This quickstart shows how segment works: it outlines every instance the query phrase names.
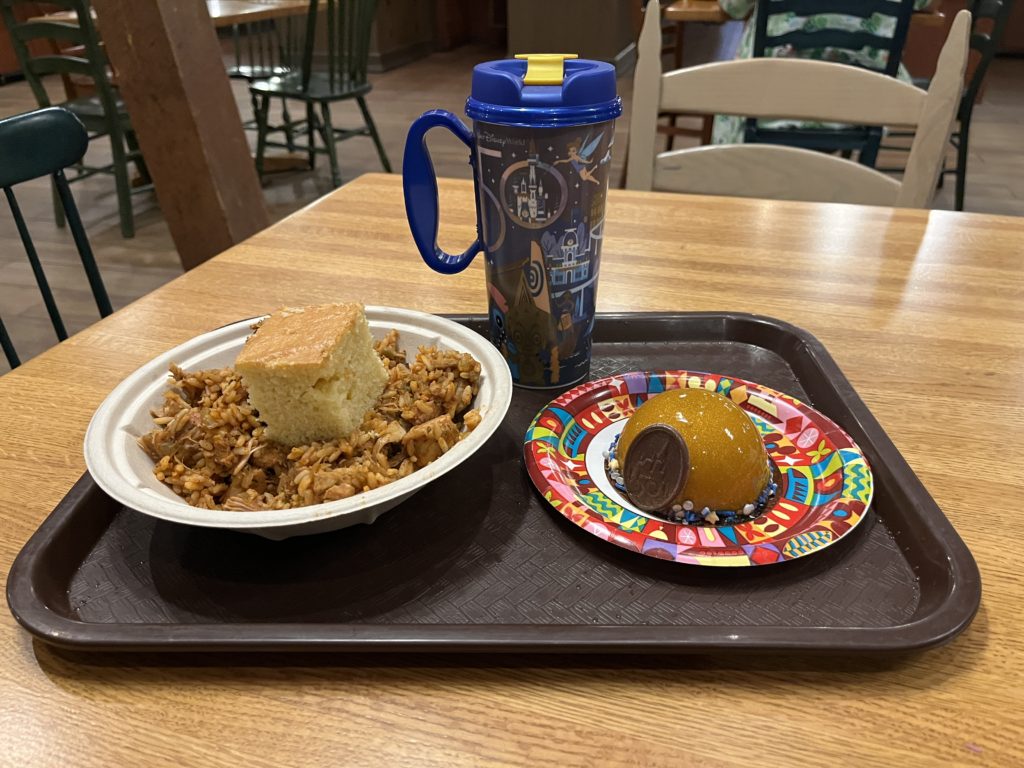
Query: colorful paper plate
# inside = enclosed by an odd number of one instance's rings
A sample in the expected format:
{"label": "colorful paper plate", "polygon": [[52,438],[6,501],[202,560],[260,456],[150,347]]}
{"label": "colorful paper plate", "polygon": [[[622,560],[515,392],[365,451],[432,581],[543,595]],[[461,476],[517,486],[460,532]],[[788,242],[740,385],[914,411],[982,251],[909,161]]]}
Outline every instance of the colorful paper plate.
{"label": "colorful paper plate", "polygon": [[[526,433],[525,458],[530,477],[545,499],[563,516],[585,530],[616,545],[651,557],[713,567],[763,565],[795,559],[821,550],[848,534],[864,518],[872,496],[872,474],[862,452],[844,431],[824,415],[796,399],[753,382],[707,373],[676,370],[630,373],[588,382],[569,390],[546,406],[536,417]],[[755,520],[730,526],[715,526],[679,524],[639,510],[614,488],[606,475],[603,454],[636,408],[653,394],[682,387],[705,388],[728,396],[750,415],[782,477],[776,503],[768,512]]]}

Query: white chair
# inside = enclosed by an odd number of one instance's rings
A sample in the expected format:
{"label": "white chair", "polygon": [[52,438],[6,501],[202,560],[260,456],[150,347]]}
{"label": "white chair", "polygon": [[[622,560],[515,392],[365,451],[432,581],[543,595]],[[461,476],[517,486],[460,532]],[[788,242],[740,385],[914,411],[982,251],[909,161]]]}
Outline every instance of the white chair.
{"label": "white chair", "polygon": [[[630,125],[626,188],[703,194],[925,208],[932,199],[960,99],[967,59],[971,17],[968,11],[960,11],[955,18],[928,92],[886,76],[851,66],[816,60],[765,58],[719,62],[661,73],[661,30],[657,3],[649,3],[640,38]],[[761,118],[786,118],[881,126],[914,126],[916,133],[902,182],[875,170],[839,157],[804,149],[764,144],[711,145],[656,154],[656,124],[659,111],[730,114]]]}

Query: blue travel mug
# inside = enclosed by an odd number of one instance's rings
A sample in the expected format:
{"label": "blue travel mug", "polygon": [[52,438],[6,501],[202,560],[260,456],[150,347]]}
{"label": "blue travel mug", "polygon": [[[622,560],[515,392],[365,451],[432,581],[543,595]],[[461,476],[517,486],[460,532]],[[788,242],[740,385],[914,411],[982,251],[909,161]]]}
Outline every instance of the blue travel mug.
{"label": "blue travel mug", "polygon": [[[589,373],[596,295],[615,120],[622,110],[613,67],[608,63],[578,59],[566,54],[534,54],[476,65],[465,113],[475,122],[472,133],[453,113],[439,109],[425,113],[411,125],[405,149],[403,176],[406,209],[414,240],[426,264],[441,273],[454,274],[466,268],[478,252],[484,251],[492,342],[502,351],[516,384],[533,388],[564,387],[584,379]],[[476,190],[477,238],[461,255],[446,254],[437,244],[439,214],[436,178],[424,138],[428,129],[445,126],[469,146]]]}

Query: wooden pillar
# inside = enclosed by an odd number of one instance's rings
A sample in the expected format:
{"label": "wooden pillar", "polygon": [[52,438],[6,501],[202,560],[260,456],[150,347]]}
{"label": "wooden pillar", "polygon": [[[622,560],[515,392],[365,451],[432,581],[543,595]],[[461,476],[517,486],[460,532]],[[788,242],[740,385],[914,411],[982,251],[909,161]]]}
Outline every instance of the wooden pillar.
{"label": "wooden pillar", "polygon": [[269,225],[269,218],[238,110],[227,77],[216,33],[204,0],[93,0],[104,43],[151,175],[161,207],[185,269],[190,269]]}

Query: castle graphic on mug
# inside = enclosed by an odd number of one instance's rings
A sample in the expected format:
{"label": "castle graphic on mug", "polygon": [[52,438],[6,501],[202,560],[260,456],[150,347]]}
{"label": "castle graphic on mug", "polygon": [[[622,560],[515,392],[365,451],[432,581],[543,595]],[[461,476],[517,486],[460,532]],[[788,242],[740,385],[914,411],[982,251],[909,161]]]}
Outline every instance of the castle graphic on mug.
{"label": "castle graphic on mug", "polygon": [[482,206],[481,225],[486,254],[492,340],[503,351],[518,384],[540,387],[572,383],[588,375],[605,204],[613,136],[608,124],[542,130],[488,125],[486,136],[478,131],[478,174],[481,201],[500,202],[500,207]]}
{"label": "castle graphic on mug", "polygon": [[521,220],[533,223],[547,218],[546,208],[547,204],[547,195],[544,190],[543,181],[538,180],[537,175],[538,156],[534,153],[528,157],[528,171],[525,175],[521,173],[517,176],[512,177],[511,182],[514,195],[514,201],[510,211],[512,215]]}

